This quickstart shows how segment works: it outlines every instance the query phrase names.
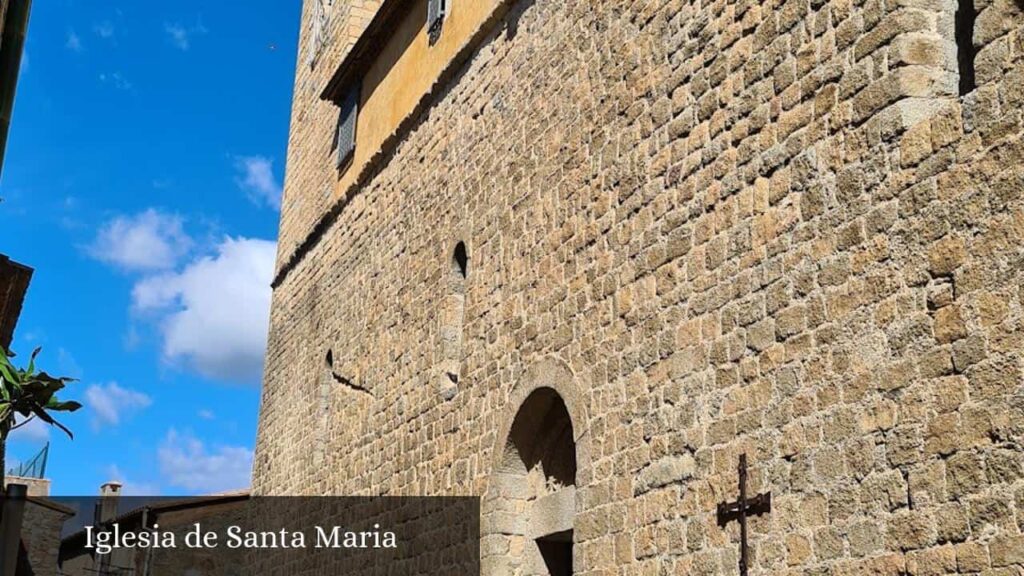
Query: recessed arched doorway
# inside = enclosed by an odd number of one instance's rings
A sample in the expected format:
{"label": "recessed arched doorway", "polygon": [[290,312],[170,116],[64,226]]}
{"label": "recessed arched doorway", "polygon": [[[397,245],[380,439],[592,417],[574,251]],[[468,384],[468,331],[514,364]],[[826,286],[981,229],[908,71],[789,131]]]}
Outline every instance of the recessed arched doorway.
{"label": "recessed arched doorway", "polygon": [[[503,431],[495,461],[495,468],[482,504],[482,574],[487,575],[522,575],[567,576],[574,573],[574,551],[578,480],[581,476],[579,446],[581,419],[573,416],[575,398],[567,400],[556,387],[536,383],[513,394],[511,405],[517,408]],[[564,376],[572,377],[563,368]]]}

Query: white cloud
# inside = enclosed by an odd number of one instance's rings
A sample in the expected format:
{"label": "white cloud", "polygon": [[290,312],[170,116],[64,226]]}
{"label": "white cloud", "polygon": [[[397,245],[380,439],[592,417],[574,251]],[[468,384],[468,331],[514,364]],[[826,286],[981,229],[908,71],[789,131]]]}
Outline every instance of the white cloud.
{"label": "white cloud", "polygon": [[72,30],[69,30],[66,41],[65,46],[66,48],[75,52],[80,52],[84,49],[80,38],[76,32]]}
{"label": "white cloud", "polygon": [[270,283],[272,276],[276,250],[275,242],[244,238],[226,238],[217,247],[215,256],[204,256],[189,264],[179,273],[167,273],[143,279],[133,287],[132,301],[135,312],[155,314],[160,321],[163,340],[162,350],[166,361],[181,362],[203,375],[212,378],[247,383],[258,382],[261,373],[268,325],[271,294]]}
{"label": "white cloud", "polygon": [[134,350],[139,345],[141,338],[138,329],[133,322],[127,329],[122,339],[123,346],[127,350]]}
{"label": "white cloud", "polygon": [[205,34],[207,30],[200,20],[196,25],[188,27],[176,22],[173,23],[169,22],[164,22],[164,29],[170,40],[174,46],[183,51],[187,51],[191,45],[191,40],[194,35]]}
{"label": "white cloud", "polygon": [[133,84],[124,77],[118,70],[112,73],[100,73],[99,78],[102,82],[111,84],[118,89],[127,91],[133,89]]}
{"label": "white cloud", "polygon": [[152,402],[151,398],[143,393],[122,387],[115,382],[111,382],[105,385],[92,385],[85,391],[85,407],[92,412],[92,427],[97,430],[105,426],[116,426],[125,418],[149,406]]}
{"label": "white cloud", "polygon": [[253,452],[246,447],[221,445],[208,449],[204,443],[189,433],[180,433],[172,427],[158,450],[158,459],[161,475],[170,485],[201,493],[209,493],[249,487],[252,467]]}
{"label": "white cloud", "polygon": [[197,412],[199,417],[204,420],[214,420],[216,416],[212,410],[206,409],[201,409]]}
{"label": "white cloud", "polygon": [[190,46],[189,31],[181,25],[176,23],[165,23],[165,31],[169,36],[173,44],[182,51],[188,50]]}
{"label": "white cloud", "polygon": [[51,426],[38,418],[32,418],[30,421],[14,430],[10,434],[10,440],[22,441],[34,443],[41,443],[49,440],[49,435]]}
{"label": "white cloud", "polygon": [[155,496],[161,493],[159,486],[155,483],[143,482],[137,482],[129,479],[117,465],[111,464],[106,468],[107,476],[107,480],[112,481],[120,482],[122,485],[121,495],[125,496]]}
{"label": "white cloud", "polygon": [[72,354],[61,346],[58,350],[57,366],[60,372],[59,375],[78,379],[85,373]]}
{"label": "white cloud", "polygon": [[183,220],[180,216],[162,213],[153,208],[134,216],[119,216],[108,222],[100,229],[96,238],[88,250],[90,255],[98,260],[114,265],[126,270],[164,270],[173,268],[192,246],[193,242],[183,229]]}
{"label": "white cloud", "polygon": [[261,156],[236,157],[235,166],[240,174],[236,179],[238,186],[247,193],[251,201],[257,204],[265,203],[276,210],[280,210],[282,189],[275,177],[273,171],[272,160]]}
{"label": "white cloud", "polygon": [[96,34],[102,38],[107,39],[113,38],[115,31],[114,25],[110,21],[106,20],[94,25],[93,30]]}

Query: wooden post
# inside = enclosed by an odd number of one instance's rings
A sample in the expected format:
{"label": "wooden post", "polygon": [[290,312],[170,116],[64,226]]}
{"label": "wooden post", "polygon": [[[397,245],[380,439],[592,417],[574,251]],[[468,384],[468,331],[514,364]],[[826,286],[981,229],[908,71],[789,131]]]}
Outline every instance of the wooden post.
{"label": "wooden post", "polygon": [[6,492],[3,502],[3,509],[2,524],[0,524],[0,576],[16,576],[17,563],[21,538],[21,530],[27,494],[27,486],[23,484],[9,484],[6,488]]}
{"label": "wooden post", "polygon": [[31,0],[11,0],[8,6],[0,43],[0,170],[2,170],[3,160],[13,108],[16,87],[20,69],[31,5]]}

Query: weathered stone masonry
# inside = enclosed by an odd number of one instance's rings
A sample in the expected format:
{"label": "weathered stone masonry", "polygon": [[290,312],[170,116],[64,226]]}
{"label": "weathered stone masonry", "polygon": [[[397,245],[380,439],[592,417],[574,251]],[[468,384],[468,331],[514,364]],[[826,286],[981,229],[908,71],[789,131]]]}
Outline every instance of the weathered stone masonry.
{"label": "weathered stone masonry", "polygon": [[[511,517],[544,487],[505,488],[502,463],[518,411],[534,389],[554,389],[566,405],[576,452],[573,565],[580,574],[735,574],[737,529],[715,525],[715,503],[735,497],[737,456],[749,453],[752,492],[773,491],[773,512],[752,521],[753,573],[923,574],[1024,572],[1024,21],[1020,0],[978,0],[975,30],[977,89],[959,97],[953,1],[937,0],[519,1],[433,100],[365,185],[346,201],[331,193],[338,176],[329,150],[337,109],[318,95],[346,48],[353,19],[333,18],[334,41],[311,69],[300,50],[282,217],[279,268],[306,241],[310,243],[275,286],[253,485],[262,494],[481,494],[488,514]],[[462,240],[468,249],[457,391],[442,393],[452,346],[445,343],[454,246]],[[488,574],[522,552],[514,530],[499,527],[482,541]],[[372,14],[377,4],[337,1],[350,13]]]}

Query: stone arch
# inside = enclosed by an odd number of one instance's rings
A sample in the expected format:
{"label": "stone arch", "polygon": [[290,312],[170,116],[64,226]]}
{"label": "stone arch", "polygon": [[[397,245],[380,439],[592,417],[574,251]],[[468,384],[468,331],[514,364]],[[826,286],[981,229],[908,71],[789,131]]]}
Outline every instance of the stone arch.
{"label": "stone arch", "polygon": [[574,375],[565,363],[556,359],[547,359],[530,368],[510,394],[492,455],[492,471],[482,503],[482,575],[542,575],[561,576],[573,573],[575,514],[577,507],[577,490],[590,482],[590,466],[586,408]]}
{"label": "stone arch", "polygon": [[492,450],[492,470],[500,470],[504,454],[504,448],[517,413],[529,395],[540,388],[549,388],[555,391],[564,403],[573,425],[574,440],[576,445],[577,469],[576,486],[584,486],[590,483],[590,447],[587,426],[589,420],[586,402],[576,376],[565,362],[558,358],[550,357],[542,360],[531,366],[514,387],[504,405],[502,418],[495,445]]}

